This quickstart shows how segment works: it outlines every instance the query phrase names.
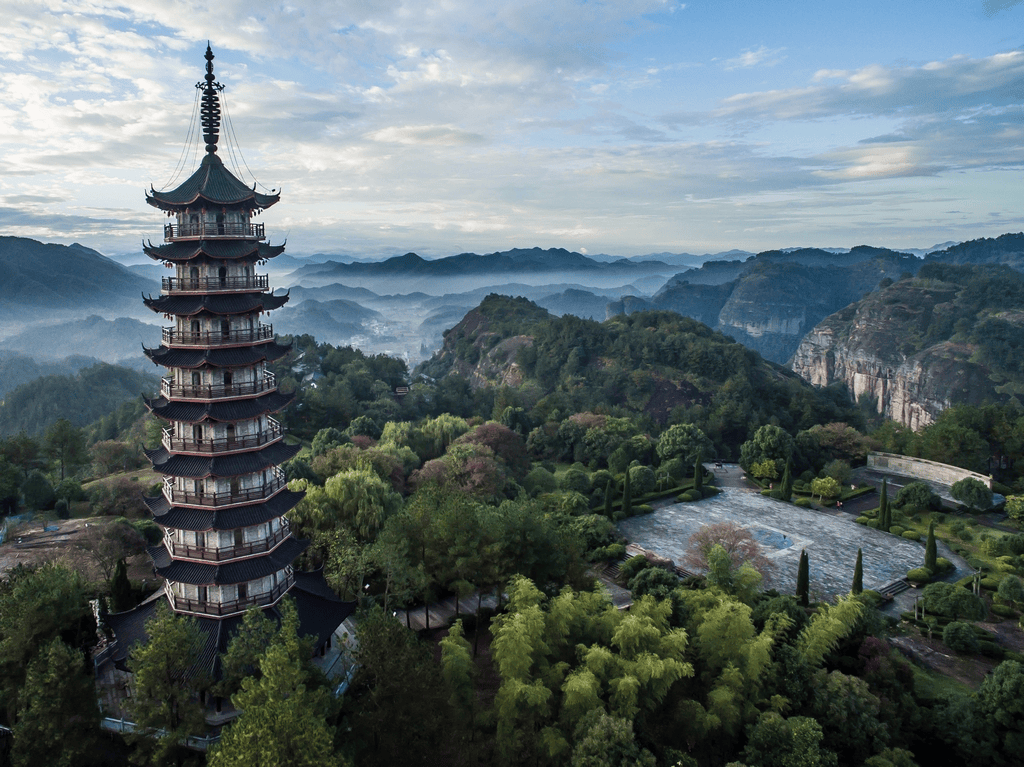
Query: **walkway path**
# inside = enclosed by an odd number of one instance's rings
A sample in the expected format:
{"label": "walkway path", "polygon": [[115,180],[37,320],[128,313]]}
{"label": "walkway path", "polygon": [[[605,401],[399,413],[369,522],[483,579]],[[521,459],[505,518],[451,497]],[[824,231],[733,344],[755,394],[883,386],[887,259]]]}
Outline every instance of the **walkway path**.
{"label": "walkway path", "polygon": [[[426,611],[422,605],[406,609],[395,610],[395,616],[415,631],[419,631],[427,628],[427,620],[426,615],[429,611],[429,625],[431,629],[444,627],[455,620],[456,612],[456,597],[452,596],[446,599],[431,604]],[[478,596],[474,594],[458,601],[458,611],[460,615],[471,615],[475,613],[478,607]],[[497,608],[497,600],[493,594],[483,596],[479,607]]]}

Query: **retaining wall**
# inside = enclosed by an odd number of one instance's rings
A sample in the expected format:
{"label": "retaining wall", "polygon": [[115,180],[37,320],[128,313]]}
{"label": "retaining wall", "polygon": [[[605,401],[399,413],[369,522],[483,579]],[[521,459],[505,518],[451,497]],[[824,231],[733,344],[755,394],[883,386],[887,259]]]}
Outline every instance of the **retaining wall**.
{"label": "retaining wall", "polygon": [[979,480],[991,490],[992,484],[991,477],[980,474],[958,467],[913,457],[895,454],[873,452],[867,456],[867,467],[875,468],[893,473],[931,481],[950,486],[961,479],[972,478]]}

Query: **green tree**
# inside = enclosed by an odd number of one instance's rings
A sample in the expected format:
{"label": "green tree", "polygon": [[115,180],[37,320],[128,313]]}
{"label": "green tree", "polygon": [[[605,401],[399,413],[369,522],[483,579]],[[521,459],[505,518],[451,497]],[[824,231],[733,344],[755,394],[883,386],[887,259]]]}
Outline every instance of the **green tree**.
{"label": "green tree", "polygon": [[135,745],[136,757],[149,764],[164,764],[175,755],[180,743],[190,736],[202,734],[205,729],[205,712],[198,695],[209,686],[209,680],[196,663],[201,656],[206,642],[205,636],[194,619],[176,615],[161,601],[154,616],[145,624],[148,641],[134,646],[129,653],[128,667],[132,675],[132,696],[127,702],[128,712],[139,728],[128,738]]}
{"label": "green tree", "polygon": [[780,499],[784,501],[788,502],[792,499],[793,487],[793,481],[791,467],[791,461],[787,461],[780,488]]}
{"label": "green tree", "polygon": [[56,498],[53,488],[46,476],[40,470],[32,470],[22,484],[21,489],[27,507],[38,510],[48,510],[53,508]]}
{"label": "green tree", "polygon": [[20,567],[8,572],[5,580],[0,583],[0,700],[6,703],[8,718],[12,720],[19,704],[27,667],[46,645],[58,637],[72,647],[90,646],[95,639],[95,626],[86,596],[86,584],[80,573],[54,561],[35,568]]}
{"label": "green tree", "polygon": [[805,550],[802,550],[799,561],[797,578],[796,595],[799,602],[803,607],[807,607],[809,603],[809,559]]}
{"label": "green tree", "polygon": [[1006,497],[1006,501],[1005,510],[1010,518],[1018,522],[1024,521],[1024,495],[1012,495]]}
{"label": "green tree", "polygon": [[631,478],[631,472],[627,469],[624,475],[621,509],[625,516],[631,516],[632,512],[632,501]]}
{"label": "green tree", "polygon": [[955,482],[951,487],[951,495],[972,510],[979,511],[988,509],[992,503],[992,491],[984,483],[972,477],[968,477]]}
{"label": "green tree", "polygon": [[922,511],[928,508],[932,503],[935,495],[927,484],[923,482],[917,481],[908,484],[899,490],[896,496],[896,504],[902,508],[909,512]]}
{"label": "green tree", "polygon": [[45,452],[49,458],[55,462],[59,470],[59,480],[64,480],[66,472],[74,469],[88,462],[89,457],[83,430],[75,427],[67,418],[61,418],[46,430],[43,442]]}
{"label": "green tree", "polygon": [[816,478],[812,481],[811,486],[812,494],[817,494],[822,501],[825,497],[832,498],[840,494],[840,488],[836,480],[827,476],[822,478]]}
{"label": "green tree", "polygon": [[17,720],[14,726],[13,764],[17,767],[34,767],[38,765],[52,765],[56,767],[77,767],[91,762],[96,755],[99,719],[94,680],[87,667],[83,653],[67,646],[58,638],[53,638],[29,663],[21,696]]}
{"label": "green tree", "polygon": [[1017,762],[1024,751],[1024,665],[1017,661],[1004,661],[985,677],[977,694],[978,710],[985,723],[985,738],[994,742],[997,753],[1002,757],[1002,763],[1008,765]]}
{"label": "green tree", "polygon": [[455,713],[454,721],[463,723],[466,729],[471,733],[475,722],[476,712],[476,697],[475,680],[477,669],[473,662],[472,651],[469,642],[464,638],[462,620],[457,620],[449,630],[448,634],[440,640],[442,674],[449,694],[448,702]]}
{"label": "green tree", "polygon": [[740,465],[749,472],[754,464],[769,460],[774,463],[777,472],[781,472],[787,461],[791,460],[794,447],[794,442],[790,434],[778,426],[771,424],[765,424],[756,431],[753,437],[741,446]]}
{"label": "green tree", "polygon": [[242,712],[241,716],[224,730],[220,743],[210,751],[208,762],[211,767],[339,767],[348,763],[333,751],[334,729],[327,721],[334,711],[328,688],[317,684],[308,662],[310,645],[298,636],[298,611],[289,603],[284,612],[281,627],[258,660],[259,676],[247,676],[232,701]]}
{"label": "green tree", "polygon": [[1014,603],[1018,605],[1024,604],[1024,583],[1019,576],[1008,574],[1000,581],[997,592],[999,597],[1005,601]]}
{"label": "green tree", "polygon": [[681,458],[687,466],[705,460],[713,455],[714,445],[702,430],[692,423],[672,425],[662,433],[657,442],[656,451],[661,463],[676,458]]}
{"label": "green tree", "polygon": [[877,517],[879,529],[887,532],[891,524],[889,509],[887,485],[887,478],[883,478],[883,482],[881,487],[879,499],[879,508]]}
{"label": "green tree", "polygon": [[112,612],[121,612],[129,609],[134,606],[131,582],[128,577],[126,565],[124,559],[119,559],[116,564],[113,577],[110,581],[111,607]]}
{"label": "green tree", "polygon": [[823,470],[825,475],[835,479],[838,484],[842,486],[850,481],[852,474],[850,465],[847,461],[839,459],[834,459],[826,464]]}
{"label": "green tree", "polygon": [[955,584],[940,582],[927,584],[922,593],[922,602],[926,610],[933,613],[938,613],[954,619],[964,618],[968,620],[980,620],[984,618],[986,613],[985,603],[971,592]]}
{"label": "green tree", "polygon": [[800,717],[784,718],[777,712],[769,711],[760,715],[756,725],[751,728],[744,754],[745,760],[750,764],[762,767],[834,767],[837,763],[836,754],[822,747],[823,732],[820,724],[811,717]]}
{"label": "green tree", "polygon": [[395,492],[390,484],[385,482],[369,468],[357,468],[339,473],[327,480],[324,488],[327,497],[333,504],[342,522],[350,526],[363,541],[372,541],[383,526],[387,518],[398,511],[401,506],[401,497]]}
{"label": "green tree", "polygon": [[754,463],[750,466],[750,473],[757,478],[765,480],[773,480],[779,477],[778,470],[774,461],[768,459]]}
{"label": "green tree", "polygon": [[934,528],[934,521],[929,523],[929,527],[925,550],[924,567],[934,573],[937,568],[937,547]]}
{"label": "green tree", "polygon": [[863,558],[862,549],[858,547],[858,552],[855,567],[851,592],[855,595],[861,594],[863,591]]}
{"label": "green tree", "polygon": [[582,718],[575,731],[570,767],[655,767],[657,762],[653,754],[636,743],[633,721],[613,716],[600,709],[593,709]]}
{"label": "green tree", "polygon": [[606,484],[605,491],[604,507],[605,511],[605,516],[610,519],[613,515],[614,491],[615,487],[613,479],[609,479]]}

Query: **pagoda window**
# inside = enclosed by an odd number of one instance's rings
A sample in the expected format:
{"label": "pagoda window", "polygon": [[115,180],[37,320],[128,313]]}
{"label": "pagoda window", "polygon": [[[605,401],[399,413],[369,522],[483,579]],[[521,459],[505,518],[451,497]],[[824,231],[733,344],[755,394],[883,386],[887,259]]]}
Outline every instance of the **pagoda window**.
{"label": "pagoda window", "polygon": [[193,371],[191,374],[191,382],[194,387],[198,387],[202,385],[202,374],[198,371]]}
{"label": "pagoda window", "polygon": [[[230,336],[231,327],[230,320],[226,319],[221,319],[220,324],[221,332],[222,336],[222,340],[228,340]],[[224,279],[222,276],[222,285]]]}
{"label": "pagoda window", "polygon": [[223,235],[225,232],[225,215],[221,213],[216,214],[217,232],[219,235]]}
{"label": "pagoda window", "polygon": [[239,477],[232,477],[230,480],[230,491],[231,495],[235,495],[239,494],[241,489],[241,485]]}
{"label": "pagoda window", "polygon": [[193,336],[195,341],[202,332],[201,323],[198,319],[193,319],[190,323],[191,332]]}
{"label": "pagoda window", "polygon": [[189,270],[189,278],[191,283],[190,287],[193,289],[198,289],[199,285],[200,272],[198,267],[192,266]]}
{"label": "pagoda window", "polygon": [[193,439],[197,444],[202,444],[203,440],[203,426],[198,424],[193,425]]}
{"label": "pagoda window", "polygon": [[235,424],[227,424],[226,429],[226,434],[227,444],[229,448],[232,447],[234,442],[236,438],[235,433]]}
{"label": "pagoda window", "polygon": [[208,602],[208,587],[204,585],[198,587],[197,592],[197,598],[199,602],[204,603]]}
{"label": "pagoda window", "polygon": [[[225,287],[227,282],[227,269],[225,266],[221,266],[218,271],[218,275],[221,287]],[[223,233],[223,222],[221,217],[220,225],[219,228],[221,233]]]}
{"label": "pagoda window", "polygon": [[247,584],[243,583],[244,584],[238,584],[237,589],[237,597],[238,601],[245,601],[248,597],[248,591]]}
{"label": "pagoda window", "polygon": [[223,376],[223,383],[225,390],[230,389],[233,383],[233,375],[231,371],[224,371]]}
{"label": "pagoda window", "polygon": [[245,532],[243,528],[237,528],[233,531],[234,537],[234,543],[235,547],[243,545],[245,536],[244,534]]}

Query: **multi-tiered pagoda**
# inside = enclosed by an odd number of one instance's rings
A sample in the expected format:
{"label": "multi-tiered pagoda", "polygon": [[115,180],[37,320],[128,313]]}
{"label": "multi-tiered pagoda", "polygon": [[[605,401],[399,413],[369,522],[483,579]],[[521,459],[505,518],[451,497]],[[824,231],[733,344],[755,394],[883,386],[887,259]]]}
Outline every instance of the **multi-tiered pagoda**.
{"label": "multi-tiered pagoda", "polygon": [[278,344],[263,315],[287,302],[287,295],[275,296],[257,267],[285,250],[265,242],[264,226],[252,218],[279,201],[279,193],[261,194],[228,171],[217,152],[220,129],[220,84],[215,82],[212,50],[206,48],[206,78],[195,86],[201,90],[201,124],[206,153],[197,171],[175,189],[148,192],[147,202],[167,214],[163,245],[145,244],[144,253],[175,271],[162,280],[161,296],[143,299],[148,308],[174,322],[163,329],[161,347],[144,351],[150,359],[168,370],[158,398],[146,401],[150,410],[165,423],[161,447],[146,452],[155,469],[164,475],[162,494],[145,500],[163,534],[163,545],[151,548],[155,571],[165,580],[162,590],[134,610],[109,618],[119,646],[115,657],[124,660],[131,645],[144,638],[144,624],[164,598],[174,612],[197,618],[208,637],[206,656],[197,660],[216,676],[219,656],[243,613],[254,605],[271,611],[287,593],[297,601],[302,633],[316,635],[321,649],[353,607],[336,599],[319,574],[295,572],[292,564],[307,544],[291,536],[285,515],[303,496],[288,490],[280,464],[294,456],[299,448],[285,443],[281,425],[274,417],[294,396],[280,393],[268,365],[288,353],[289,347]]}

